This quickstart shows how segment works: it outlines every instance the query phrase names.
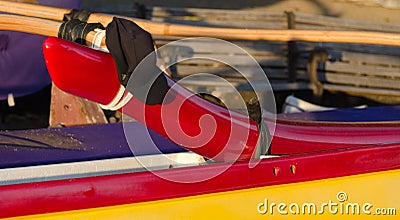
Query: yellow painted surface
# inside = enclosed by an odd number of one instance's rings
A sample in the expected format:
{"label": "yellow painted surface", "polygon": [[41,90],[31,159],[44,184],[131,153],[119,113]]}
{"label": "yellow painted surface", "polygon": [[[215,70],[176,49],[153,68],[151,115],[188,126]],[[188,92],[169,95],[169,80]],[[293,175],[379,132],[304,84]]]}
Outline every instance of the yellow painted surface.
{"label": "yellow painted surface", "polygon": [[[107,207],[29,216],[12,219],[82,219],[211,219],[399,219],[400,213],[400,170],[387,171],[314,181],[257,188],[189,197]],[[390,214],[378,215],[379,210]],[[291,214],[298,210],[299,214]],[[358,214],[357,207],[361,208]],[[313,205],[315,205],[315,215]]]}

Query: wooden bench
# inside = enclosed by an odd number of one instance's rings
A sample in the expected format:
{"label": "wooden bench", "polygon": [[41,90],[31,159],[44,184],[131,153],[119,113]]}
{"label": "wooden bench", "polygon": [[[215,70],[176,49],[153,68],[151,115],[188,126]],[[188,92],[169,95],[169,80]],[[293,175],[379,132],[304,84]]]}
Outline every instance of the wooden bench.
{"label": "wooden bench", "polygon": [[[305,70],[310,75],[311,79],[316,78],[318,82],[311,80],[315,96],[321,96],[321,89],[338,92],[343,92],[354,95],[366,97],[382,103],[392,104],[396,104],[400,103],[400,48],[396,47],[377,45],[371,45],[332,43],[320,43],[298,42],[297,45],[299,53],[298,62],[298,72]],[[375,31],[400,33],[400,25],[384,24],[380,24],[363,21],[328,17],[324,16],[302,14],[298,13],[296,16],[296,28],[303,29],[356,30]],[[310,69],[310,64],[318,55],[317,51],[326,53],[328,57],[325,61],[319,61],[315,69]],[[318,83],[320,83],[321,88],[316,88]]]}
{"label": "wooden bench", "polygon": [[[332,43],[286,42],[244,41],[230,41],[249,52],[259,63],[270,80],[274,91],[297,90],[312,89],[316,97],[321,96],[324,90],[340,92],[367,97],[379,102],[390,103],[400,103],[400,49],[396,47],[371,45]],[[384,24],[314,15],[286,12],[281,13],[277,12],[241,11],[206,9],[146,7],[146,19],[156,21],[196,25],[245,28],[286,29],[348,30],[358,30],[392,32],[400,33],[400,25]],[[238,74],[227,67],[211,61],[197,61],[193,60],[179,63],[174,69],[173,75],[177,78],[200,72],[207,72],[216,74],[231,80],[237,80]],[[218,52],[218,45],[192,45],[192,53],[214,54]],[[178,38],[155,36],[156,41],[160,46]],[[251,74],[252,67],[243,67],[244,73],[252,77],[258,77]],[[240,66],[240,57],[229,59]],[[326,53],[326,59],[320,59],[321,53]],[[220,56],[229,56],[229,54],[220,54]]]}
{"label": "wooden bench", "polygon": [[[320,97],[324,91],[339,92],[366,97],[380,102],[393,104],[400,103],[400,49],[396,47],[345,43],[278,42],[254,41],[229,41],[244,49],[256,59],[270,81],[275,93],[285,93],[297,91],[313,91],[315,97]],[[386,24],[379,24],[370,22],[290,12],[255,11],[183,8],[145,7],[141,6],[139,11],[137,7],[133,11],[139,16],[155,21],[194,25],[223,27],[277,29],[301,29],[378,31],[400,33],[400,25]],[[234,83],[239,88],[246,90],[246,82],[240,74],[225,64],[211,60],[189,59],[171,67],[172,76],[177,80],[196,73],[211,73],[221,76]],[[194,42],[189,45],[185,44],[171,50],[161,56],[166,63],[179,59],[179,56],[188,58],[201,54],[217,58],[226,57],[247,76],[257,79],[258,75],[254,74],[255,66],[247,66],[241,62],[240,56],[222,52],[221,45],[213,44],[206,45],[199,42]],[[193,90],[204,92],[224,90],[205,78],[200,80],[187,82],[186,86]],[[179,37],[153,35],[158,48],[172,41],[182,39]],[[120,11],[124,15],[132,16],[132,12]],[[102,6],[103,11],[108,7]],[[119,13],[109,10],[106,12]]]}

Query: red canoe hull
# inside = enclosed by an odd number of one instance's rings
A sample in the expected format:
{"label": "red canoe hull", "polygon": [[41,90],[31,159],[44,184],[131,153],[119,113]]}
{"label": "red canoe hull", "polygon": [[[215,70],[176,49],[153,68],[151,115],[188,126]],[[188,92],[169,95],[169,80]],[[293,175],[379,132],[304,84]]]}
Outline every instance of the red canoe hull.
{"label": "red canoe hull", "polygon": [[[360,147],[300,155],[280,157],[260,160],[256,167],[249,168],[249,162],[239,162],[232,165],[223,173],[207,180],[194,183],[180,183],[163,179],[151,172],[142,172],[60,180],[56,181],[0,186],[0,197],[2,201],[0,205],[0,217],[6,217],[36,214],[128,204],[176,198],[221,192],[227,192],[236,190],[303,182],[391,170],[400,169],[400,144]],[[189,181],[198,176],[206,176],[214,170],[227,165],[224,164],[211,164],[209,165],[170,169],[155,171],[156,174]]]}
{"label": "red canoe hull", "polygon": [[[197,96],[194,96],[184,88],[175,85],[177,94],[174,104],[164,109],[162,105],[148,106],[133,98],[124,107],[123,112],[132,116],[165,137],[172,139],[181,146],[207,157],[219,160],[246,159],[251,158],[258,138],[258,128],[254,122],[248,121],[247,117],[212,104]],[[77,44],[54,38],[50,38],[45,41],[43,48],[48,69],[55,84],[66,92],[81,96],[103,104],[109,103],[118,92],[120,86],[117,75],[115,64],[110,54],[90,49]],[[391,143],[400,141],[400,123],[352,123],[318,122],[287,120],[278,120],[273,135],[271,149],[271,154],[290,154],[342,148],[370,144]],[[189,147],[194,143],[186,134],[192,137],[198,135],[203,132],[204,136],[210,136],[214,132],[213,137],[202,147]],[[214,119],[203,123],[199,123],[201,118],[206,115],[210,116]],[[267,123],[273,132],[274,124],[265,119]],[[185,100],[178,114],[176,112],[183,100]],[[172,80],[168,78],[170,87],[174,84]],[[247,138],[240,133],[248,134]],[[202,142],[208,138],[200,138]],[[181,131],[175,127],[180,127]]]}
{"label": "red canoe hull", "polygon": [[[166,104],[150,106],[143,103],[134,97],[120,110],[134,118],[165,137],[171,139],[181,146],[206,157],[219,161],[245,160],[252,158],[258,139],[258,129],[257,124],[244,115],[221,107],[211,103],[193,94],[166,77],[171,88],[172,97]],[[110,54],[90,49],[80,45],[56,38],[48,38],[43,45],[43,50],[48,70],[55,84],[61,89],[72,94],[103,104],[109,104],[117,94],[120,86],[114,61]]]}

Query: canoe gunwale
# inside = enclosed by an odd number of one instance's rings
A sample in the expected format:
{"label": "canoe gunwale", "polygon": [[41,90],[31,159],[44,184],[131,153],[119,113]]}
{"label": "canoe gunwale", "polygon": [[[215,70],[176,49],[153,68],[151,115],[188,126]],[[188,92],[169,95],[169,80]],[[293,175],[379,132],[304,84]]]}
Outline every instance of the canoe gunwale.
{"label": "canoe gunwale", "polygon": [[[6,217],[54,212],[143,202],[213,193],[284,184],[317,180],[391,170],[400,169],[400,144],[388,144],[384,145],[366,146],[304,154],[265,159],[261,160],[254,168],[249,168],[249,161],[236,162],[220,175],[202,182],[192,183],[179,183],[166,180],[155,175],[167,174],[171,176],[182,177],[189,177],[193,175],[204,175],[219,167],[225,164],[213,164],[201,166],[171,169],[152,172],[143,172],[111,175],[33,183],[19,184],[0,187],[0,196],[3,200],[0,204],[0,217]],[[292,173],[290,169],[292,165],[296,165],[296,173]],[[280,171],[276,176],[272,171],[278,167]]]}

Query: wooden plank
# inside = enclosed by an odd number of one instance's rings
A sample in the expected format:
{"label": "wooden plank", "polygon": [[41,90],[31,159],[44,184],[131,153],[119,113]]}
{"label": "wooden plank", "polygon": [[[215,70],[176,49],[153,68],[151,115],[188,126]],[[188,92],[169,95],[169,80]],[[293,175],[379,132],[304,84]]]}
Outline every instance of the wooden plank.
{"label": "wooden plank", "polygon": [[[217,41],[213,42],[202,40],[201,38],[197,38],[192,40],[186,39],[185,41],[175,42],[173,48],[170,46],[172,51],[181,52],[186,52],[194,51],[199,53],[232,54],[231,50],[232,46],[228,44]],[[254,41],[228,41],[241,48],[248,53],[255,55],[268,55],[285,56],[287,48],[286,43],[278,42]],[[152,38],[156,41],[158,48],[172,41],[179,40],[183,38],[174,38],[163,36],[156,35]],[[179,46],[181,48],[175,48]],[[218,50],[215,49],[218,48]]]}
{"label": "wooden plank", "polygon": [[400,68],[391,68],[376,66],[372,66],[356,64],[337,62],[327,62],[326,61],[324,70],[327,71],[337,72],[352,73],[365,74],[366,78],[374,76],[388,77],[392,78],[391,81],[394,78],[398,78],[396,79],[400,80]]}
{"label": "wooden plank", "polygon": [[[382,66],[390,67],[395,68],[400,68],[400,56],[385,55],[381,54],[376,54],[356,52],[336,50],[326,49],[329,55],[331,60],[335,60],[335,62],[358,63],[361,65]],[[301,60],[307,61],[309,56],[309,52],[303,52],[298,55]]]}
{"label": "wooden plank", "polygon": [[325,79],[321,81],[332,83],[348,85],[353,85],[357,87],[368,87],[375,88],[396,89],[400,89],[400,81],[387,78],[368,77],[364,76],[354,75],[350,75],[334,73],[325,73],[324,76]]}
{"label": "wooden plank", "polygon": [[151,7],[147,7],[147,19],[154,21],[189,25],[210,26],[244,28],[242,27],[250,28],[283,29],[287,28],[286,16],[282,13],[276,12],[263,13],[257,12],[225,10],[209,9],[183,8],[171,8]]}
{"label": "wooden plank", "polygon": [[389,96],[400,97],[400,90],[383,89],[373,88],[367,88],[344,85],[325,84],[323,85],[324,89],[331,91],[337,91],[350,93],[355,94],[361,94],[374,95]]}
{"label": "wooden plank", "polygon": [[[208,73],[212,74],[226,78],[242,78],[242,75],[236,71],[228,67],[219,67],[197,66],[192,66],[180,65],[176,67],[177,71],[175,77],[185,77],[193,74],[200,73]],[[262,68],[268,79],[289,79],[287,68]],[[243,67],[239,69],[244,76],[257,80],[258,79],[265,79],[258,76],[259,71],[250,67]],[[308,73],[304,70],[297,70],[297,80],[308,80],[309,78]]]}
{"label": "wooden plank", "polygon": [[49,123],[50,126],[56,126],[60,125],[67,126],[83,125],[88,124],[103,123],[107,123],[106,118],[102,110],[99,105],[95,103],[79,97],[71,95],[62,91],[53,84],[52,88],[50,112]]}
{"label": "wooden plank", "polygon": [[358,52],[365,53],[378,54],[396,56],[400,56],[400,51],[399,47],[386,46],[382,45],[369,45],[365,44],[339,43],[334,43],[324,42],[320,43],[304,42],[298,42],[298,46],[300,51],[310,51],[316,48],[324,48],[333,50],[338,51],[345,51]]}
{"label": "wooden plank", "polygon": [[162,18],[158,17],[154,17],[150,19],[152,20],[150,21],[160,22],[164,22],[168,23],[179,24],[199,26],[203,26],[208,27],[213,26],[229,28],[241,28],[245,27],[249,29],[261,29],[259,28],[268,29],[285,29],[287,25],[286,24],[285,22],[266,22],[258,21],[260,22],[251,21],[247,21],[243,20],[243,21],[212,20],[206,19],[208,20],[189,20],[191,19],[185,20],[183,20],[188,18],[174,17],[170,17]]}
{"label": "wooden plank", "polygon": [[257,63],[261,66],[270,67],[282,67],[282,68],[286,67],[287,63],[282,57],[255,56],[253,60],[246,56],[241,55],[217,54],[193,54],[194,56],[199,57],[204,56],[205,59],[194,58],[183,61],[178,64],[185,65],[197,65],[220,66],[227,66],[221,62],[226,62],[231,65],[243,67],[257,67]]}
{"label": "wooden plank", "polygon": [[[229,21],[229,22],[240,21],[252,21],[256,23],[265,21],[273,23],[286,23],[287,18],[283,13],[279,12],[261,11],[263,12],[243,10],[239,11],[229,10],[207,9],[185,8],[150,7],[147,7],[148,20],[156,17],[165,18],[170,18],[176,20],[183,20],[204,21],[208,22],[212,20]],[[376,23],[358,20],[338,18],[326,16],[301,13],[296,13],[295,16],[296,25],[297,29],[301,29],[302,25],[308,29],[319,29],[323,27],[326,27],[330,29],[364,30],[400,33],[400,25]],[[283,29],[288,28],[285,25]]]}
{"label": "wooden plank", "polygon": [[[363,32],[332,31],[304,30],[270,30],[260,29],[256,30],[250,29],[240,29],[230,28],[226,29],[215,27],[203,27],[173,24],[160,23],[130,18],[125,18],[135,22],[146,30],[153,34],[188,36],[217,37],[227,39],[265,40],[280,41],[291,41],[332,42],[356,42],[364,44],[372,44],[395,45],[400,46],[400,35],[391,33]],[[20,31],[49,36],[57,36],[59,23],[54,21],[47,20],[44,18],[60,20],[61,15],[67,13],[68,9],[56,9],[56,12],[46,13],[36,13],[40,10],[48,10],[52,7],[30,5],[26,4],[23,9],[9,7],[13,3],[2,3],[5,12],[22,14],[27,16],[15,15],[0,15],[2,23],[2,28],[6,30]],[[89,22],[100,21],[106,26],[113,18],[113,15],[98,14],[94,13],[90,15]],[[87,34],[86,41],[92,41],[94,36],[94,32]],[[27,28],[33,26],[39,26],[42,28]],[[105,46],[105,41],[101,41],[101,46]],[[33,18],[28,16],[39,16],[40,18]]]}
{"label": "wooden plank", "polygon": [[262,21],[266,21],[277,22],[275,21],[283,22],[287,19],[283,12],[263,11],[235,10],[213,9],[189,8],[158,7],[150,7],[146,7],[148,19],[155,17],[186,17],[186,19],[195,19],[226,20],[241,20]]}
{"label": "wooden plank", "polygon": [[[216,87],[225,87],[229,88],[225,82],[218,81],[212,80],[212,78],[202,76],[197,79],[189,79],[178,83],[185,87],[189,87],[193,88],[193,86],[198,87],[205,87],[209,88]],[[309,82],[301,82],[289,83],[286,81],[270,81],[271,86],[274,91],[280,91],[303,90],[307,90],[311,88]],[[250,91],[253,89],[250,85],[246,80],[242,79],[238,79],[229,81],[230,85],[234,87],[240,92],[245,91]],[[266,92],[267,87],[266,87],[265,83],[260,81],[253,84],[255,91]]]}
{"label": "wooden plank", "polygon": [[400,55],[398,56],[394,56],[378,54],[363,53],[342,51],[344,52],[339,51],[335,51],[334,53],[339,54],[342,61],[349,61],[362,62],[366,64],[386,65],[400,67]]}
{"label": "wooden plank", "polygon": [[[331,83],[348,84],[354,84],[361,86],[391,88],[399,88],[393,80],[385,77],[399,77],[399,67],[400,55],[400,50],[396,47],[372,45],[347,44],[337,43],[308,43],[300,42],[299,51],[304,53],[300,53],[300,58],[296,70],[300,80],[308,80],[306,69],[310,51],[317,47],[327,47],[335,62],[326,62],[324,68],[326,80]],[[222,26],[229,24],[233,26],[259,27],[278,18],[277,22],[287,21],[283,14],[268,15],[254,14],[246,12],[233,12],[228,10],[218,11],[206,9],[173,9],[157,8],[152,14],[163,21],[181,22],[185,24],[195,24]],[[296,13],[296,29],[342,30],[362,30],[396,32],[400,32],[400,25],[385,25],[362,21]],[[243,47],[255,57],[256,61],[260,63],[269,78],[282,80],[287,79],[288,75],[285,69],[287,62],[285,57],[287,52],[287,46],[277,43],[272,50],[270,42],[264,42],[254,45],[248,42],[234,42]],[[240,74],[228,67],[209,60],[188,60],[176,66],[177,76],[182,77],[201,72],[212,73],[229,79],[240,78]],[[241,66],[241,71],[248,77],[257,78],[256,70],[251,67],[241,59],[241,55],[228,55],[221,50],[215,51],[215,48],[221,49],[219,45],[205,45],[201,42],[192,47],[193,51],[186,55],[204,53],[218,60],[224,59]],[[275,29],[284,29],[287,24],[283,24]],[[371,75],[385,78],[372,78]],[[161,45],[164,39],[159,39]],[[350,75],[345,73],[360,73]],[[253,17],[247,17],[246,13]]]}
{"label": "wooden plank", "polygon": [[[367,77],[375,77],[398,78],[400,81],[400,67],[393,67],[381,65],[368,65],[361,62],[347,61],[348,62],[337,61],[331,62],[333,61],[328,61],[323,64],[318,65],[318,71],[321,72],[349,73],[352,74],[361,74]],[[306,69],[308,60],[304,58],[298,59],[298,64],[297,69]]]}
{"label": "wooden plank", "polygon": [[358,20],[339,18],[317,15],[308,14],[300,13],[296,13],[296,27],[299,24],[305,24],[317,26],[323,26],[327,27],[354,30],[361,30],[376,31],[389,32],[400,33],[400,25],[391,24],[377,23]]}
{"label": "wooden plank", "polygon": [[[260,75],[259,69],[254,68],[250,67],[243,67],[239,68],[240,73],[229,67],[225,66],[218,67],[198,66],[190,66],[180,65],[175,68],[177,68],[176,77],[184,77],[195,74],[200,73],[207,73],[223,77],[224,78],[242,78],[243,76],[254,79],[264,79],[264,77]],[[283,79],[288,79],[287,71],[285,68],[277,69],[267,68],[262,69],[268,78]]]}
{"label": "wooden plank", "polygon": [[320,26],[318,26],[310,24],[296,23],[296,29],[301,30],[330,30],[345,31],[350,29],[338,27]]}

